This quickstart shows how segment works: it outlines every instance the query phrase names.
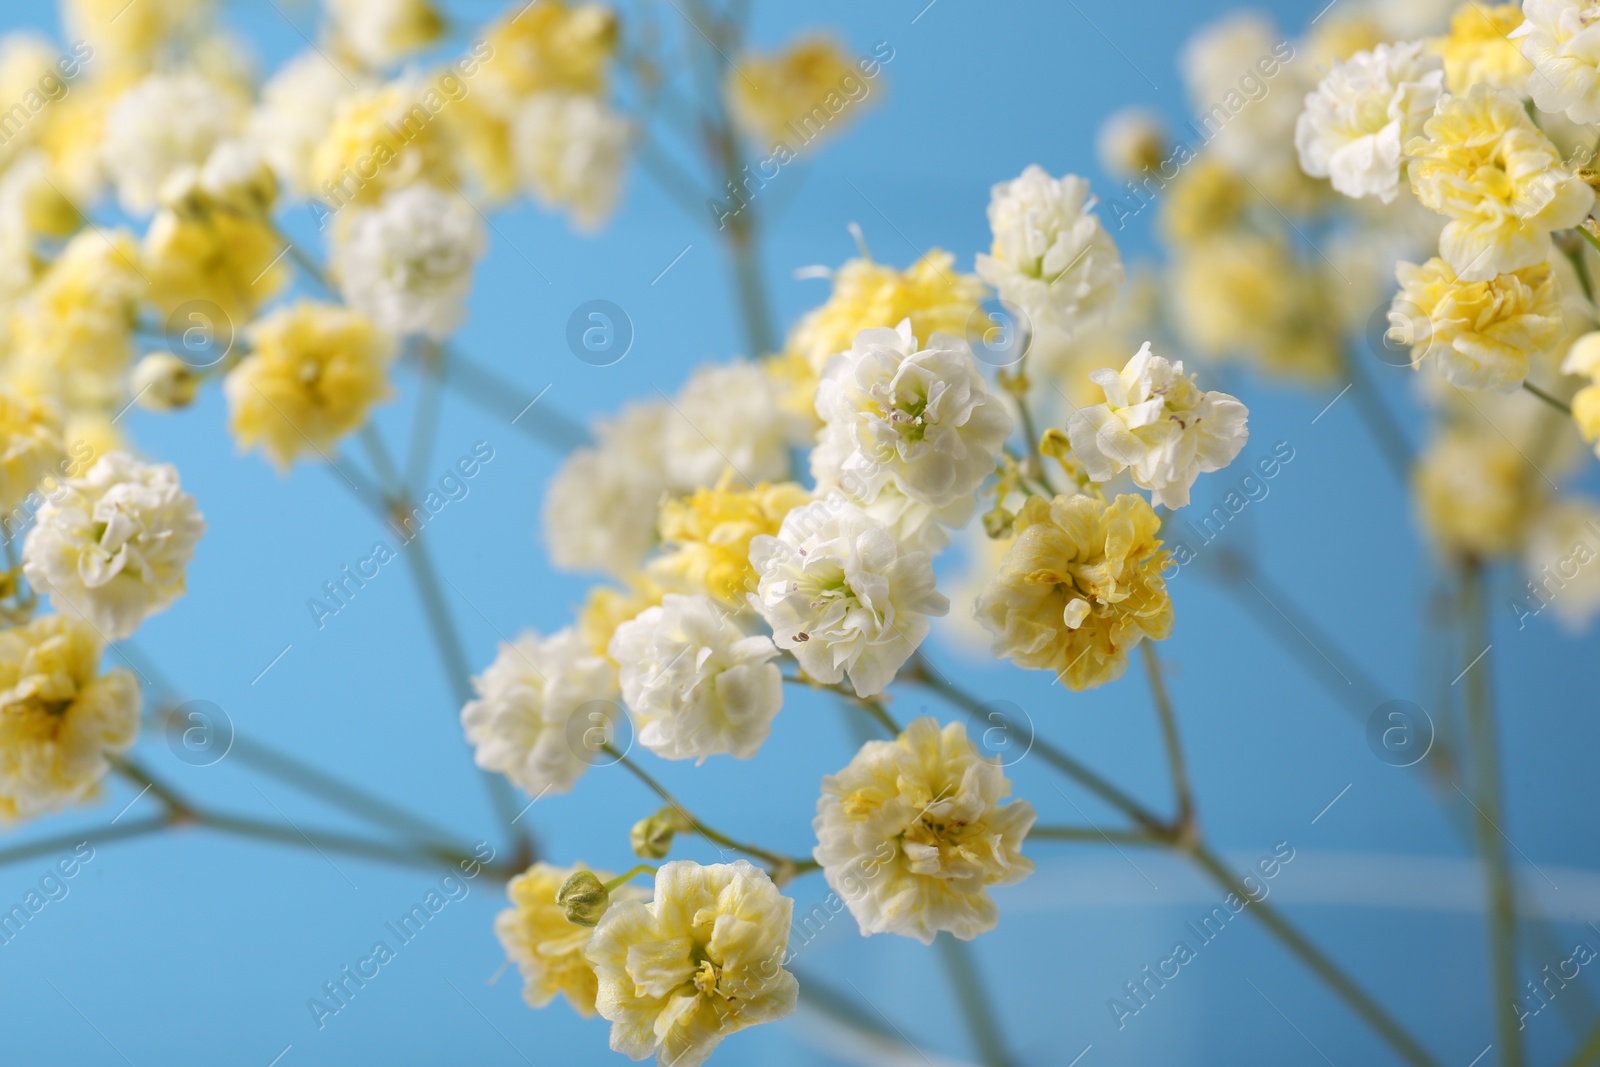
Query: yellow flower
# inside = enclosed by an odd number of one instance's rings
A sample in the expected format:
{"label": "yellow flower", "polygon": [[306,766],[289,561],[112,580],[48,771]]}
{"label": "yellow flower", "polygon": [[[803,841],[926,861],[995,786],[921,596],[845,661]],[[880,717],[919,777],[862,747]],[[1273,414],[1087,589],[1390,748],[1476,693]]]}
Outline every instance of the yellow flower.
{"label": "yellow flower", "polygon": [[128,3],[124,0],[63,0],[63,20],[72,35],[85,39],[94,49],[94,62],[124,69],[144,69],[153,65],[164,46],[183,33],[195,31],[212,7],[208,0],[161,0],[157,3]]}
{"label": "yellow flower", "polygon": [[1391,330],[1398,330],[1412,346],[1413,367],[1419,367],[1432,356],[1445,379],[1464,389],[1516,390],[1528,373],[1529,358],[1549,352],[1566,337],[1560,291],[1547,261],[1482,282],[1461,282],[1445,260],[1435,257],[1420,267],[1403,261],[1396,266],[1401,287],[1390,312]]}
{"label": "yellow flower", "polygon": [[45,120],[38,134],[40,148],[49,155],[62,192],[79,203],[90,203],[97,197],[106,179],[101,149],[105,139],[107,114],[126,88],[137,79],[133,74],[98,71],[96,78],[76,80],[67,95],[44,110],[35,120]]}
{"label": "yellow flower", "polygon": [[1478,84],[1465,96],[1445,96],[1421,135],[1405,145],[1411,187],[1425,207],[1450,219],[1440,237],[1440,253],[1463,281],[1482,281],[1547,260],[1551,253],[1550,232],[1577,225],[1592,209],[1596,193],[1584,182],[1564,169],[1557,149],[1529,117],[1520,96]]}
{"label": "yellow flower", "polygon": [[1594,384],[1577,391],[1571,402],[1573,418],[1585,441],[1595,444],[1597,457],[1600,454],[1600,425],[1600,384]]}
{"label": "yellow flower", "polygon": [[516,194],[519,181],[513,149],[510,123],[478,95],[469,95],[449,105],[440,116],[446,121],[453,139],[477,185],[491,202],[501,202]]}
{"label": "yellow flower", "polygon": [[[594,965],[583,955],[593,930],[567,921],[564,909],[556,903],[557,892],[570,875],[586,867],[558,868],[540,861],[510,881],[507,892],[513,907],[498,914],[494,928],[508,957],[516,963],[524,979],[523,997],[532,1008],[546,1007],[557,995],[564,995],[573,1009],[586,1018],[594,1016],[597,984]],[[625,885],[611,892],[612,902],[643,898],[643,892]],[[603,882],[611,881],[615,875],[605,871],[592,872]]]}
{"label": "yellow flower", "polygon": [[338,306],[303,301],[273,311],[248,329],[253,352],[228,373],[224,386],[231,413],[231,428],[241,447],[247,450],[259,445],[283,471],[308,447],[326,459],[340,437],[365,423],[371,407],[392,394],[386,371],[395,350],[392,338],[361,314]]}
{"label": "yellow flower", "polygon": [[776,535],[789,511],[810,501],[810,493],[796,483],[760,484],[748,489],[731,489],[732,475],[727,473],[714,488],[701,488],[688,497],[663,501],[658,520],[659,532],[668,552],[650,565],[650,574],[670,590],[687,593],[706,593],[728,604],[743,607],[746,593],[756,589],[757,575],[749,560],[749,543],[755,535]]}
{"label": "yellow flower", "polygon": [[612,1023],[610,1048],[637,1061],[655,1053],[662,1067],[699,1067],[725,1036],[753,1025],[782,1018],[794,1010],[798,989],[795,977],[783,968],[793,907],[764,872],[744,861],[706,866],[687,861],[672,861],[657,869],[654,900],[613,903],[594,930],[587,952],[598,976],[597,1012]]}
{"label": "yellow flower", "polygon": [[494,24],[484,38],[489,53],[477,75],[484,90],[497,107],[507,108],[535,93],[554,91],[601,94],[606,86],[606,68],[617,46],[617,18],[610,8],[597,4],[571,5],[560,0],[545,0],[530,6],[519,0],[511,5],[512,13]]}
{"label": "yellow flower", "polygon": [[841,123],[834,120],[853,117],[857,105],[867,99],[870,84],[857,73],[855,62],[834,40],[818,37],[798,40],[776,55],[744,54],[726,76],[725,90],[731,115],[744,132],[765,147],[781,143],[798,148],[825,134],[831,134]]}
{"label": "yellow flower", "polygon": [[647,574],[637,574],[628,579],[626,588],[607,586],[594,586],[589,592],[576,620],[577,633],[597,655],[605,656],[617,627],[635,618],[648,608],[660,605],[666,590]]}
{"label": "yellow flower", "polygon": [[163,191],[164,206],[152,221],[144,240],[145,273],[150,283],[150,298],[166,315],[188,301],[202,300],[216,305],[235,327],[249,320],[260,305],[284,287],[291,274],[283,262],[284,244],[264,215],[240,212],[235,205],[221,203],[197,184],[198,173],[192,170],[175,176]]}
{"label": "yellow flower", "polygon": [[41,484],[46,475],[57,478],[63,473],[63,462],[66,457],[59,414],[51,401],[6,385],[0,385],[0,512],[9,512]]}
{"label": "yellow flower", "polygon": [[1413,478],[1420,521],[1435,546],[1452,555],[1483,558],[1509,554],[1520,550],[1534,505],[1533,475],[1518,448],[1495,430],[1449,429],[1437,436],[1420,455]]}
{"label": "yellow flower", "polygon": [[457,153],[445,121],[438,116],[452,105],[437,87],[409,77],[351,94],[340,101],[328,131],[312,155],[310,173],[315,193],[334,205],[375,203],[385,192],[426,180],[446,189],[458,180]]}
{"label": "yellow flower", "polygon": [[25,388],[58,398],[67,408],[111,406],[122,393],[121,379],[133,356],[132,337],[138,303],[147,288],[139,266],[139,251],[127,232],[91,230],[75,235],[14,313],[10,377]]}
{"label": "yellow flower", "polygon": [[1534,67],[1521,53],[1516,42],[1508,36],[1525,21],[1520,4],[1506,3],[1489,7],[1472,0],[1457,8],[1452,17],[1448,35],[1430,40],[1430,50],[1442,58],[1445,66],[1447,88],[1452,94],[1465,95],[1476,83],[1524,94]]}
{"label": "yellow flower", "polygon": [[125,751],[134,741],[139,725],[140,691],[134,675],[122,667],[100,674],[101,642],[87,624],[53,614],[0,634],[0,817],[23,818],[61,809],[69,804],[91,798],[109,767],[106,754]]}
{"label": "yellow flower", "polygon": [[1158,538],[1160,520],[1142,496],[1122,495],[1109,505],[1082,495],[1047,500],[1030,496],[1015,520],[1016,540],[976,604],[977,616],[994,636],[993,653],[1030,669],[1048,669],[1073,690],[1092,688],[1118,678],[1126,668],[1128,652],[1147,637],[1156,641],[1170,636],[1174,613],[1161,573],[1171,558]]}
{"label": "yellow flower", "polygon": [[1164,192],[1158,220],[1165,239],[1176,245],[1189,244],[1231,229],[1238,223],[1247,200],[1248,188],[1230,168],[1211,158],[1203,157],[1183,170]]}

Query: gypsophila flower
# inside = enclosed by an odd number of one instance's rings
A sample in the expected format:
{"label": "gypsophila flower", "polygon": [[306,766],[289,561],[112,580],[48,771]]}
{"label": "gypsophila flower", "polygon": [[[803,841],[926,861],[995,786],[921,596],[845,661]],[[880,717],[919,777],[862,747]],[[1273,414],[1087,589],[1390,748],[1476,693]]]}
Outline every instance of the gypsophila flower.
{"label": "gypsophila flower", "polygon": [[665,403],[631,404],[615,418],[601,420],[595,428],[596,446],[573,451],[547,488],[543,511],[543,532],[552,563],[560,569],[597,571],[623,577],[637,570],[656,538],[655,518],[662,494],[668,485],[660,443],[667,432],[668,420],[680,419]]}
{"label": "gypsophila flower", "polygon": [[595,929],[587,951],[598,976],[597,1012],[612,1023],[610,1048],[638,1061],[656,1054],[659,1067],[699,1067],[723,1038],[746,1027],[783,1018],[795,1009],[798,990],[794,976],[783,969],[794,902],[780,895],[765,872],[743,861],[705,866],[686,861],[668,862],[657,870],[652,902],[624,901],[611,905]]}
{"label": "gypsophila flower", "polygon": [[326,5],[339,43],[369,67],[378,68],[389,66],[435,41],[445,30],[445,18],[426,0],[328,0]]}
{"label": "gypsophila flower", "polygon": [[666,419],[664,438],[650,444],[662,450],[668,479],[675,487],[688,488],[715,484],[728,468],[750,483],[782,479],[790,469],[787,422],[770,381],[757,365],[744,361],[698,368],[679,392]]}
{"label": "gypsophila flower", "polygon": [[540,92],[523,101],[515,117],[511,134],[516,170],[525,186],[547,207],[567,210],[580,229],[596,230],[609,215],[620,192],[624,158],[632,127],[597,97],[582,93]]}
{"label": "gypsophila flower", "polygon": [[228,88],[196,72],[159,73],[152,73],[122,94],[108,113],[103,151],[107,170],[115,184],[122,207],[132,215],[145,215],[156,207],[158,189],[168,174],[183,164],[201,165],[218,142],[240,131],[245,119],[244,103]]}
{"label": "gypsophila flower", "polygon": [[529,632],[499,646],[497,658],[473,683],[478,697],[462,707],[461,721],[479,768],[502,773],[530,796],[569,791],[612,735],[620,709],[614,701],[618,691],[616,669],[607,659],[594,653],[572,629],[565,629],[545,639]]}
{"label": "gypsophila flower", "polygon": [[262,87],[260,101],[247,122],[248,134],[288,191],[301,197],[313,191],[311,156],[328,133],[341,100],[355,89],[369,87],[364,77],[344,71],[318,50],[306,51],[283,65]]}
{"label": "gypsophila flower", "polygon": [[761,484],[745,489],[735,488],[733,471],[728,471],[714,488],[702,488],[685,497],[663,500],[658,521],[659,534],[668,551],[650,563],[649,576],[678,592],[705,593],[726,604],[744,607],[746,594],[755,589],[756,575],[749,561],[749,543],[757,534],[776,535],[789,511],[810,502],[811,494],[796,483]]}
{"label": "gypsophila flower", "polygon": [[1020,853],[1022,842],[1035,820],[1035,809],[1026,802],[1000,803],[1012,791],[997,758],[982,757],[959,722],[941,728],[933,718],[915,719],[894,742],[868,741],[841,772],[824,778],[813,826],[818,840],[814,853],[832,890],[847,904],[863,934],[896,933],[929,944],[941,930],[967,941],[996,927],[999,915],[987,889],[1017,883],[1033,872],[1034,864]]}
{"label": "gypsophila flower", "polygon": [[1403,163],[1402,147],[1421,130],[1443,92],[1443,61],[1426,53],[1421,42],[1404,42],[1360,52],[1335,66],[1306,98],[1306,107],[1295,127],[1295,143],[1303,170],[1311,176],[1330,178],[1335,190],[1354,198],[1372,195],[1389,204],[1397,196]]}
{"label": "gypsophila flower", "polygon": [[[808,147],[819,137],[832,135],[860,112],[860,106],[870,100],[870,83],[857,77],[856,62],[838,43],[826,37],[812,37],[793,42],[775,55],[746,54],[726,73],[724,90],[729,110],[738,127],[765,152],[775,151],[777,145]],[[859,93],[846,91],[853,85],[859,88]]]}
{"label": "gypsophila flower", "polygon": [[1526,612],[1551,608],[1558,621],[1571,634],[1585,633],[1600,610],[1600,531],[1600,503],[1588,497],[1580,496],[1561,499],[1541,511],[1532,521],[1522,565],[1526,580],[1520,605],[1512,605],[1519,616],[1519,630],[1526,626]]}
{"label": "gypsophila flower", "polygon": [[1411,345],[1413,365],[1419,367],[1431,357],[1446,380],[1462,388],[1508,392],[1519,387],[1527,374],[1530,359],[1553,349],[1567,335],[1561,308],[1561,292],[1548,263],[1541,263],[1482,282],[1461,282],[1447,263],[1437,257],[1420,266],[1402,262],[1395,267],[1400,286],[1389,315],[1392,330],[1398,330]]}
{"label": "gypsophila flower", "polygon": [[483,223],[475,209],[462,197],[421,183],[388,193],[376,207],[355,213],[335,246],[333,264],[340,290],[350,305],[400,335],[418,334],[440,341],[452,334],[465,317],[465,300],[471,287],[473,266],[487,246]]}
{"label": "gypsophila flower", "polygon": [[1152,111],[1136,107],[1123,109],[1113,114],[1102,124],[1096,140],[1097,154],[1103,167],[1112,174],[1132,176],[1160,167],[1167,155],[1168,134],[1162,119]]}
{"label": "gypsophila flower", "polygon": [[817,392],[816,409],[825,424],[812,457],[812,472],[822,490],[841,486],[848,496],[866,505],[874,501],[884,486],[892,484],[905,496],[940,509],[971,495],[995,468],[996,458],[1013,425],[1010,416],[996,398],[989,396],[966,340],[937,333],[921,348],[906,319],[895,329],[862,330],[849,350],[829,362]]}
{"label": "gypsophila flower", "polygon": [[1574,123],[1587,124],[1600,122],[1600,27],[1597,23],[1595,5],[1589,0],[1523,0],[1522,11],[1525,21],[1510,34],[1534,68],[1526,87],[1540,111],[1562,112]]}
{"label": "gypsophila flower", "polygon": [[126,751],[137,735],[141,700],[138,680],[124,667],[101,673],[102,642],[85,623],[65,615],[48,615],[0,633],[0,816],[11,819],[35,816],[92,798],[110,766],[106,756]]}
{"label": "gypsophila flower", "polygon": [[60,412],[52,401],[0,383],[0,512],[8,514],[39,486],[46,476],[56,476],[64,472],[65,451]]}
{"label": "gypsophila flower", "polygon": [[770,637],[746,634],[730,617],[730,610],[708,597],[667,594],[659,606],[649,608],[618,627],[609,647],[610,658],[620,664],[620,683],[625,703],[636,717],[639,743],[665,759],[703,759],[722,752],[744,760],[754,755],[770,732],[771,722],[782,706],[782,677],[776,664],[768,662],[779,653]]}
{"label": "gypsophila flower", "polygon": [[[588,870],[582,865],[564,869],[540,861],[510,881],[506,891],[513,906],[497,915],[494,929],[509,959],[516,963],[524,980],[523,997],[534,1008],[544,1008],[559,994],[584,1018],[593,1017],[598,986],[594,965],[585,954],[593,930],[570,922],[563,907],[556,903],[557,892],[576,870]],[[643,899],[644,892],[626,884],[611,891],[612,902]],[[615,878],[610,871],[594,870],[594,875],[605,883]]]}
{"label": "gypsophila flower", "polygon": [[48,596],[60,612],[83,615],[109,642],[129,637],[146,617],[164,610],[184,592],[186,569],[205,525],[193,498],[181,490],[176,469],[168,464],[144,464],[125,453],[115,452],[99,458],[83,477],[70,479],[37,510],[37,523],[24,542],[23,567],[29,583]]}
{"label": "gypsophila flower", "polygon": [[758,536],[751,541],[751,562],[760,576],[752,603],[772,628],[777,646],[793,653],[808,675],[826,684],[838,683],[847,674],[858,696],[881,693],[929,632],[928,617],[946,614],[949,600],[937,592],[929,554],[900,547],[886,529],[853,504],[827,498],[790,512],[777,536]]}
{"label": "gypsophila flower", "polygon": [[1190,490],[1200,473],[1221,470],[1234,460],[1248,439],[1246,406],[1228,393],[1199,390],[1192,375],[1185,376],[1182,361],[1174,363],[1155,355],[1147,341],[1122,370],[1103,369],[1092,372],[1089,378],[1103,389],[1108,402],[1072,412],[1067,425],[1073,451],[1093,481],[1103,484],[1128,467],[1137,486],[1151,491],[1154,501],[1172,509],[1189,505]]}
{"label": "gypsophila flower", "polygon": [[1492,429],[1450,429],[1437,436],[1419,456],[1413,477],[1416,506],[1422,527],[1436,547],[1457,557],[1490,558],[1512,554],[1522,548],[1536,494],[1528,479],[1527,461],[1515,444]]}
{"label": "gypsophila flower", "polygon": [[1481,83],[1525,95],[1533,66],[1521,53],[1513,33],[1526,19],[1519,3],[1485,4],[1472,0],[1459,6],[1451,18],[1449,35],[1429,41],[1431,50],[1440,55],[1444,64],[1447,91],[1459,95],[1467,93],[1473,85]]}
{"label": "gypsophila flower", "polygon": [[1048,326],[1069,335],[1080,326],[1095,319],[1109,307],[1126,276],[1118,249],[1095,215],[1087,181],[1073,174],[1056,180],[1035,164],[1028,166],[1019,178],[992,187],[988,216],[993,238],[991,254],[977,256],[976,272],[1006,300],[1022,308],[1035,326]]}

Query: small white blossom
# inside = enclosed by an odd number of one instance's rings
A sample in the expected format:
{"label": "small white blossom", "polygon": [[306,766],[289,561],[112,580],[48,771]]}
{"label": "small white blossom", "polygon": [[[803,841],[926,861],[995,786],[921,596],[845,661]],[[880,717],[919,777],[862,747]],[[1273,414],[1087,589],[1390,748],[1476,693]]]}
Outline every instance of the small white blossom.
{"label": "small white blossom", "polygon": [[130,637],[146,617],[164,610],[184,592],[186,567],[206,526],[193,498],[181,490],[177,470],[169,464],[145,464],[120,451],[101,457],[82,478],[70,479],[47,497],[24,544],[23,563],[26,576],[33,588],[48,594],[57,611],[84,616],[108,642]]}
{"label": "small white blossom", "polygon": [[1427,53],[1422,42],[1403,42],[1391,45],[1385,43],[1334,63],[1333,69],[1305,99],[1305,108],[1295,126],[1295,143],[1303,170],[1312,177],[1329,178],[1335,190],[1351,198],[1374,196],[1388,204],[1398,195],[1405,142],[1418,135],[1444,91],[1443,61]]}
{"label": "small white blossom", "polygon": [[441,341],[454,332],[463,320],[475,262],[484,252],[486,242],[482,220],[464,198],[422,183],[388,193],[376,208],[358,211],[336,245],[334,263],[340,289],[350,305],[400,335],[419,334]]}
{"label": "small white blossom", "polygon": [[1591,0],[1524,0],[1522,7],[1525,20],[1510,36],[1518,40],[1521,53],[1535,68],[1526,85],[1539,111],[1564,114],[1574,123],[1585,124],[1600,122],[1600,19]]}
{"label": "small white blossom", "polygon": [[512,129],[513,151],[518,176],[546,207],[567,209],[582,229],[593,230],[604,222],[619,195],[626,147],[630,136],[630,125],[595,96],[574,93],[540,92],[527,99],[516,116]]}
{"label": "small white blossom", "polygon": [[371,69],[390,66],[438,37],[444,29],[444,21],[427,0],[327,0],[326,6],[341,43]]}
{"label": "small white blossom", "polygon": [[285,63],[262,88],[260,101],[248,122],[248,133],[287,190],[298,197],[313,193],[310,164],[312,154],[325,138],[340,101],[367,83],[366,78],[343,71],[318,51],[308,51]]}
{"label": "small white blossom", "polygon": [[637,570],[655,540],[657,508],[667,484],[661,445],[669,420],[678,418],[665,403],[632,404],[616,418],[601,421],[595,429],[596,445],[572,452],[546,490],[543,514],[544,537],[553,565],[564,570],[597,571],[623,577]]}
{"label": "small white blossom", "polygon": [[501,644],[495,662],[472,682],[479,697],[463,706],[461,720],[479,768],[501,773],[531,796],[569,791],[597,755],[600,742],[611,740],[620,708],[613,702],[617,692],[616,669],[570,628],[543,639],[532,633],[523,633],[514,642]]}
{"label": "small white blossom", "polygon": [[1600,504],[1591,498],[1580,496],[1563,499],[1542,510],[1532,522],[1523,563],[1527,585],[1518,590],[1512,607],[1519,620],[1519,630],[1526,626],[1527,613],[1538,613],[1548,606],[1569,634],[1584,634],[1600,611]]}
{"label": "small white blossom", "polygon": [[1190,489],[1200,473],[1223,469],[1236,457],[1248,439],[1246,406],[1228,393],[1200,391],[1191,376],[1184,376],[1182,361],[1174,363],[1153,354],[1148,341],[1120,372],[1108,368],[1095,371],[1089,377],[1104,390],[1108,402],[1073,412],[1068,421],[1068,435],[1074,453],[1095,482],[1106,482],[1124,469],[1132,467],[1134,484],[1151,492],[1155,502],[1172,509],[1189,504]]}
{"label": "small white blossom", "polygon": [[793,653],[809,676],[828,684],[838,683],[847,673],[858,696],[881,693],[929,632],[928,616],[944,616],[950,602],[937,591],[929,554],[904,549],[884,527],[856,506],[835,498],[821,500],[789,512],[777,536],[758,535],[751,542],[750,559],[760,578],[751,602],[772,628],[777,645]]}
{"label": "small white blossom", "polygon": [[988,217],[993,237],[992,254],[976,256],[976,272],[1006,300],[1024,310],[1036,328],[1052,328],[1066,334],[1096,320],[1113,302],[1126,274],[1119,251],[1094,214],[1087,180],[1072,174],[1056,180],[1037,165],[1029,165],[1018,178],[992,186]]}
{"label": "small white blossom", "polygon": [[790,471],[787,418],[781,408],[771,380],[756,363],[743,361],[699,368],[683,386],[665,418],[664,436],[648,445],[661,451],[668,480],[680,492],[716,483],[729,468],[751,483],[784,480]]}
{"label": "small white blossom", "polygon": [[703,759],[722,752],[743,759],[753,756],[769,734],[772,720],[782,705],[782,676],[776,664],[767,662],[779,653],[769,636],[745,634],[722,607],[708,597],[667,594],[661,603],[618,627],[607,652],[621,666],[620,679],[624,700],[637,719],[640,743],[665,759]]}
{"label": "small white blossom", "polygon": [[108,176],[114,181],[122,208],[133,215],[146,215],[156,207],[160,185],[172,171],[185,164],[202,165],[216,144],[239,130],[245,118],[242,104],[230,89],[194,72],[151,73],[120,95],[107,113],[102,151]]}

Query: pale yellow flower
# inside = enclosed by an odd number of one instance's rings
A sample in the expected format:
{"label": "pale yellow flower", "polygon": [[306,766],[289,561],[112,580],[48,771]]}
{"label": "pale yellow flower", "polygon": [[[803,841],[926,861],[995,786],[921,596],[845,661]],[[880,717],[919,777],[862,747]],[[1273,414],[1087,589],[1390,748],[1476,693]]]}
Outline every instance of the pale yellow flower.
{"label": "pale yellow flower", "polygon": [[[562,868],[539,862],[511,881],[506,889],[513,907],[498,914],[494,929],[508,957],[517,964],[524,980],[523,997],[533,1008],[545,1008],[557,995],[564,995],[574,1010],[585,1019],[594,1015],[597,984],[594,965],[583,954],[592,934],[591,928],[568,922],[564,909],[556,903],[557,892],[574,871],[588,867]],[[612,902],[643,898],[643,892],[625,885],[610,892]],[[592,872],[604,883],[615,878],[611,872],[599,870]]]}
{"label": "pale yellow flower", "polygon": [[1457,95],[1467,94],[1472,86],[1480,83],[1526,95],[1527,82],[1534,69],[1509,35],[1525,20],[1519,3],[1506,3],[1490,6],[1472,0],[1457,8],[1451,19],[1449,35],[1429,40],[1430,49],[1444,60],[1448,91]]}
{"label": "pale yellow flower", "polygon": [[54,404],[47,399],[0,383],[0,512],[9,512],[27,497],[47,475],[59,479],[66,456],[63,441],[60,415]]}
{"label": "pale yellow flower", "polygon": [[732,473],[725,475],[715,488],[701,489],[686,497],[663,501],[657,524],[667,552],[650,564],[649,575],[667,588],[685,593],[705,593],[727,604],[743,607],[745,595],[756,589],[757,575],[749,559],[750,540],[757,535],[776,535],[789,511],[808,503],[811,494],[797,483],[760,483],[748,489],[732,488]]}
{"label": "pale yellow flower", "polygon": [[1534,475],[1517,446],[1492,429],[1469,430],[1457,428],[1444,431],[1429,444],[1418,460],[1413,477],[1418,512],[1423,528],[1437,548],[1454,556],[1484,558],[1516,553],[1522,546],[1535,502]]}
{"label": "pale yellow flower", "polygon": [[638,1061],[655,1054],[661,1067],[700,1067],[724,1037],[753,1025],[779,1019],[793,1012],[799,990],[794,976],[783,969],[794,902],[780,895],[766,873],[743,861],[705,866],[686,861],[669,862],[657,870],[653,901],[612,903],[594,930],[587,952],[598,976],[597,1012],[612,1023],[610,1048]]}
{"label": "pale yellow flower", "polygon": [[1440,237],[1440,255],[1463,281],[1482,281],[1547,260],[1551,253],[1550,232],[1579,224],[1592,209],[1596,195],[1588,185],[1564,169],[1557,149],[1533,122],[1517,94],[1479,84],[1466,95],[1445,97],[1424,127],[1424,134],[1406,143],[1411,188],[1425,207],[1450,219]]}
{"label": "pale yellow flower", "polygon": [[389,66],[437,41],[447,29],[445,17],[427,0],[328,0],[325,6],[331,18],[335,39],[341,50],[353,55],[368,68],[379,68]]}
{"label": "pale yellow flower", "polygon": [[1420,368],[1430,357],[1447,380],[1465,389],[1493,389],[1504,393],[1518,388],[1527,374],[1530,358],[1549,352],[1566,337],[1559,289],[1549,263],[1541,263],[1485,281],[1463,283],[1445,260],[1435,257],[1422,266],[1401,262],[1396,267],[1401,288],[1390,310],[1391,329],[1412,346],[1413,366]]}
{"label": "pale yellow flower", "polygon": [[1126,668],[1128,653],[1144,639],[1161,640],[1170,636],[1174,612],[1161,573],[1171,558],[1159,539],[1160,520],[1142,496],[1122,495],[1109,505],[1083,495],[1046,500],[1030,496],[1015,520],[1016,540],[976,604],[976,614],[994,636],[993,653],[1025,668],[1051,670],[1069,689],[1089,689],[1118,678]]}
{"label": "pale yellow flower", "polygon": [[408,78],[351,94],[340,101],[330,127],[311,157],[310,176],[315,194],[338,207],[348,202],[366,205],[377,202],[385,192],[425,181],[446,189],[459,182],[457,153],[441,114],[450,107],[449,100],[436,86]]}
{"label": "pale yellow flower", "polygon": [[199,172],[191,167],[171,177],[162,189],[162,205],[144,237],[143,260],[151,298],[165,316],[190,301],[204,301],[221,310],[231,328],[238,328],[254,316],[256,309],[286,286],[291,274],[284,260],[285,246],[265,214],[241,212],[236,205],[223,202],[201,185]]}
{"label": "pale yellow flower", "polygon": [[743,54],[725,78],[725,90],[731,115],[742,130],[764,148],[782,143],[796,149],[823,135],[833,133],[856,114],[859,104],[870,99],[870,83],[859,75],[852,57],[836,42],[823,36],[795,41],[778,54]]}
{"label": "pale yellow flower", "polygon": [[1187,167],[1162,192],[1158,221],[1164,237],[1173,244],[1186,245],[1227,231],[1238,224],[1250,195],[1248,187],[1233,170],[1215,159],[1202,156]]}
{"label": "pale yellow flower", "polygon": [[606,69],[616,49],[618,32],[616,14],[608,7],[597,4],[569,4],[559,0],[543,0],[530,6],[518,1],[509,6],[507,15],[495,23],[484,37],[487,55],[475,78],[495,106],[504,111],[535,93],[554,91],[601,94],[606,86]]}
{"label": "pale yellow flower", "polygon": [[605,656],[618,626],[633,619],[645,610],[660,605],[667,590],[647,574],[641,573],[628,577],[625,589],[612,586],[595,586],[590,589],[575,621],[575,628],[580,638],[598,655]]}
{"label": "pale yellow flower", "polygon": [[848,906],[864,934],[897,933],[929,944],[941,930],[966,941],[997,926],[998,913],[988,888],[1018,883],[1034,871],[1034,863],[1021,854],[1022,842],[1035,820],[1035,809],[1026,802],[1000,803],[1012,791],[997,758],[983,758],[958,722],[941,728],[933,718],[919,718],[892,742],[868,741],[840,773],[824,777],[814,827],[819,842],[814,853],[831,888]]}
{"label": "pale yellow flower", "polygon": [[139,724],[140,692],[136,677],[123,667],[100,673],[101,641],[85,623],[52,614],[0,634],[0,816],[11,819],[32,817],[92,798],[109,767],[107,756],[126,750],[135,740]]}
{"label": "pale yellow flower", "polygon": [[211,0],[161,0],[155,3],[141,2],[129,4],[124,0],[65,0],[61,3],[63,19],[72,36],[85,39],[94,49],[95,64],[141,70],[153,66],[164,47],[179,37],[192,35],[202,27],[212,8]]}
{"label": "pale yellow flower", "polygon": [[326,460],[341,437],[365,423],[372,406],[392,395],[387,370],[395,352],[393,338],[360,313],[332,305],[303,301],[275,310],[248,329],[252,352],[231,371],[223,383],[231,413],[231,429],[243,450],[260,446],[283,471],[307,448]]}

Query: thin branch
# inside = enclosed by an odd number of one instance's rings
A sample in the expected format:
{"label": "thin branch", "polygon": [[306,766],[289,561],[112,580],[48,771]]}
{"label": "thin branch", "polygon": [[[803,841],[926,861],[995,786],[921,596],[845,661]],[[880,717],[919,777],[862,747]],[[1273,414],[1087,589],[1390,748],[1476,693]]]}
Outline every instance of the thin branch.
{"label": "thin branch", "polygon": [[971,1038],[985,1067],[1012,1067],[1014,1061],[1006,1050],[1001,1029],[985,984],[977,971],[977,964],[970,946],[941,931],[935,939],[935,947],[948,976]]}

